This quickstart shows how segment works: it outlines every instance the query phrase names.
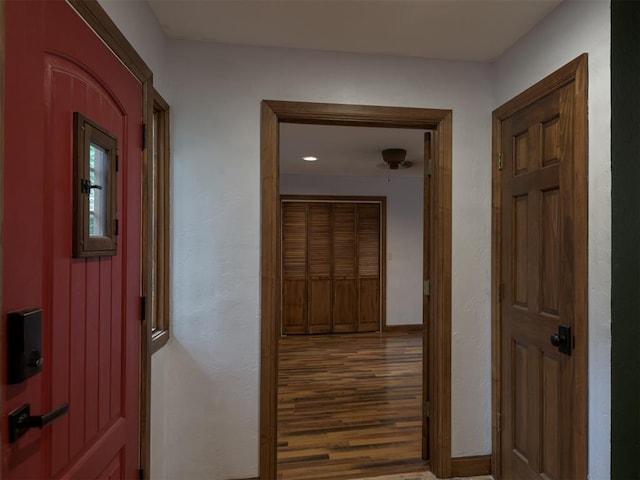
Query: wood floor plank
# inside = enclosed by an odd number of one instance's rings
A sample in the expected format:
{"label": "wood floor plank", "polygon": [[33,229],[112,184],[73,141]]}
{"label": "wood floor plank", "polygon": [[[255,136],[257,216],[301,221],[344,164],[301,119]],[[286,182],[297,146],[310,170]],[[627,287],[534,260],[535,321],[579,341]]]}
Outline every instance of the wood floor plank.
{"label": "wood floor plank", "polygon": [[422,335],[419,331],[402,333],[290,336],[281,338],[279,352],[278,408],[278,480],[292,480],[346,479],[426,471],[428,467],[421,459],[421,409]]}

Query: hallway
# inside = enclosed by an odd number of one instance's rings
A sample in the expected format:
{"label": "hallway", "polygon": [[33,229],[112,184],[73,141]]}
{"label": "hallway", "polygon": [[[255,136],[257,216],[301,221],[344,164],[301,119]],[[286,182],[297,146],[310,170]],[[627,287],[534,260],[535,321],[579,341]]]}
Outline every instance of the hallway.
{"label": "hallway", "polygon": [[392,473],[422,472],[427,469],[421,458],[421,398],[422,332],[394,334],[360,334],[305,336],[289,336],[281,339],[279,357],[278,424],[278,480],[340,479],[370,477]]}

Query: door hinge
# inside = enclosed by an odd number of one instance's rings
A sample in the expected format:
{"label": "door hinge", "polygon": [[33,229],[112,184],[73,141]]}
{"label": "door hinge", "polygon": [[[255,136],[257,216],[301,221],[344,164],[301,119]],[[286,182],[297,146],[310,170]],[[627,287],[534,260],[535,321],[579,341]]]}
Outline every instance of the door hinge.
{"label": "door hinge", "polygon": [[115,168],[116,172],[119,171],[119,155],[116,155],[115,158]]}
{"label": "door hinge", "polygon": [[430,280],[424,280],[423,285],[423,294],[426,296],[430,296]]}
{"label": "door hinge", "polygon": [[430,418],[430,403],[429,401],[425,401],[423,407],[423,413],[425,418]]}
{"label": "door hinge", "polygon": [[118,236],[119,234],[119,220],[117,219],[115,219],[114,232],[115,236]]}
{"label": "door hinge", "polygon": [[143,468],[139,468],[138,472],[138,476],[139,480],[144,480],[144,472]]}
{"label": "door hinge", "polygon": [[498,286],[498,302],[501,303],[503,299],[504,291],[504,284],[502,283],[501,282]]}
{"label": "door hinge", "polygon": [[504,166],[503,153],[501,152],[499,153],[498,154],[498,170],[501,171],[503,170]]}
{"label": "door hinge", "polygon": [[146,320],[146,296],[141,296],[140,299],[140,318],[141,322]]}
{"label": "door hinge", "polygon": [[141,149],[143,150],[147,148],[147,126],[144,122],[141,127],[141,136],[142,142]]}
{"label": "door hinge", "polygon": [[502,417],[501,413],[497,413],[497,417],[496,421],[497,425],[496,424],[498,432],[502,431],[502,423],[501,419]]}
{"label": "door hinge", "polygon": [[428,160],[425,166],[425,174],[429,176],[433,175],[433,160]]}

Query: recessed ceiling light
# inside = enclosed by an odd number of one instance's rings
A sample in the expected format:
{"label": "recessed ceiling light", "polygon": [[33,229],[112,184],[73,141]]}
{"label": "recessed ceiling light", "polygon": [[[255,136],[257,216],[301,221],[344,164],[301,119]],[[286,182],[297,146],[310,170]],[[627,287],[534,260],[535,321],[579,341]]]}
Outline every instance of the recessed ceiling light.
{"label": "recessed ceiling light", "polygon": [[306,156],[301,158],[306,161],[311,162],[318,160],[318,158],[314,156]]}

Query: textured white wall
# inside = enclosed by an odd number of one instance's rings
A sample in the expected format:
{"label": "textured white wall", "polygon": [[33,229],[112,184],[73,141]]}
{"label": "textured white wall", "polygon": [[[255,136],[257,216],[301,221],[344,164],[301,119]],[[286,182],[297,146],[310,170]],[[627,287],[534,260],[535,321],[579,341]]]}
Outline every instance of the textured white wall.
{"label": "textured white wall", "polygon": [[423,194],[423,177],[395,177],[388,181],[387,177],[366,177],[315,175],[281,175],[280,193],[285,194],[330,195],[387,196],[387,325],[422,324],[422,284]]}
{"label": "textured white wall", "polygon": [[597,480],[610,478],[610,375],[611,311],[610,306],[611,234],[610,115],[610,3],[604,0],[591,1],[568,1],[563,3],[531,32],[501,57],[494,67],[494,95],[496,107],[553,71],[584,52],[589,53],[589,288],[589,464],[590,478]]}
{"label": "textured white wall", "polygon": [[[167,364],[167,477],[229,479],[257,474],[259,391],[259,208],[260,100],[269,99],[442,108],[453,108],[453,273],[453,342],[458,356],[452,378],[460,398],[454,405],[454,430],[460,429],[461,410],[470,411],[464,437],[459,436],[453,451],[457,455],[490,453],[490,294],[490,121],[491,100],[490,67],[482,64],[428,61],[416,59],[215,45],[196,42],[170,42],[172,107],[174,123],[174,326]],[[472,338],[472,346],[456,345]]]}
{"label": "textured white wall", "polygon": [[152,452],[155,478],[226,479],[257,474],[259,360],[259,101],[270,99],[445,108],[454,110],[453,207],[453,456],[490,453],[490,111],[585,50],[589,52],[590,166],[590,256],[590,478],[601,480],[609,477],[610,290],[609,9],[607,1],[564,3],[493,65],[428,61],[415,59],[222,46],[193,42],[166,42],[146,2],[99,0],[153,70],[157,88],[172,104],[174,153],[174,328],[172,341],[153,357],[152,394]]}

